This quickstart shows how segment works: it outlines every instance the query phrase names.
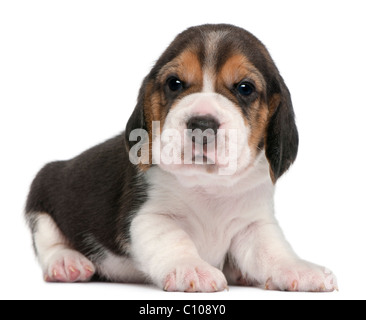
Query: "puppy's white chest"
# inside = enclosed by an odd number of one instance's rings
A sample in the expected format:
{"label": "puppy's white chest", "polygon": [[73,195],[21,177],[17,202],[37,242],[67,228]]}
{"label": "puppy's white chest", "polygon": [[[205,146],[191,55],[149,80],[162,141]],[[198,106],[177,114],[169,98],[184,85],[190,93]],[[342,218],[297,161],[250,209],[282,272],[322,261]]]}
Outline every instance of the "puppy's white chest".
{"label": "puppy's white chest", "polygon": [[221,268],[224,262],[231,243],[231,240],[245,222],[241,216],[240,203],[237,199],[227,199],[215,200],[211,199],[207,200],[203,196],[198,199],[196,198],[194,202],[189,205],[193,209],[186,214],[187,218],[186,232],[190,234],[191,238],[195,243],[197,249],[201,257],[212,265]]}
{"label": "puppy's white chest", "polygon": [[[162,235],[160,246],[169,247],[171,243],[180,243],[180,239],[188,235],[200,257],[210,264],[218,268],[223,266],[233,238],[255,219],[259,218],[262,212],[267,212],[268,210],[262,210],[263,204],[266,208],[272,198],[273,188],[271,184],[264,184],[270,187],[259,187],[252,189],[243,184],[231,188],[215,187],[207,185],[203,187],[190,187],[180,183],[173,175],[156,167],[150,169],[146,174],[146,178],[149,185],[148,200],[137,214],[138,220],[147,227],[141,230],[155,236],[157,232]],[[253,185],[249,175],[248,185]],[[141,237],[140,233],[135,233],[135,237]],[[165,250],[162,248],[151,248],[155,250]]]}
{"label": "puppy's white chest", "polygon": [[179,228],[189,235],[202,259],[214,266],[221,268],[225,260],[232,238],[238,231],[243,224],[242,210],[241,209],[243,205],[239,199],[235,197],[223,197],[221,198],[216,195],[208,195],[195,188],[186,188],[176,184],[166,175],[160,171],[159,179],[155,176],[151,177],[153,182],[149,196],[149,200],[142,212],[151,210],[169,216]]}

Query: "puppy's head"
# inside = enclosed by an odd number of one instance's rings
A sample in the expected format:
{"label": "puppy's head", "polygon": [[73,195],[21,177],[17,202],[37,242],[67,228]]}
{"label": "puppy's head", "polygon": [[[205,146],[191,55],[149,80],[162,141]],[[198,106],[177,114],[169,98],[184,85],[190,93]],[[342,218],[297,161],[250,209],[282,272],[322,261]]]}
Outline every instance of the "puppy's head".
{"label": "puppy's head", "polygon": [[195,176],[210,175],[219,178],[220,173],[238,174],[254,166],[259,157],[265,153],[269,166],[269,173],[274,183],[287,170],[296,158],[298,145],[298,136],[290,94],[272,59],[263,44],[251,34],[240,28],[229,25],[205,25],[188,29],[177,37],[162,55],[144,81],[139,96],[137,105],[127,125],[126,136],[130,150],[137,143],[129,137],[134,128],[147,130],[148,158],[139,168],[145,170],[154,164],[177,175]]}

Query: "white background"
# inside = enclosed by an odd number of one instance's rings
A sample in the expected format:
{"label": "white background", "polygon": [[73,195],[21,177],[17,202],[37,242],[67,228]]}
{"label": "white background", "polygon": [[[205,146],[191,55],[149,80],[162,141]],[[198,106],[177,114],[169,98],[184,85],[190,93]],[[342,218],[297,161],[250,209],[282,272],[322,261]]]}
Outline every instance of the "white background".
{"label": "white background", "polygon": [[[365,298],[366,190],[366,161],[365,45],[366,19],[362,1],[285,1],[233,0],[217,1],[95,1],[91,0],[33,1],[1,0],[0,5],[0,200],[0,298],[23,299],[153,299],[317,299]],[[223,22],[245,27],[263,41],[270,51],[291,91],[301,140],[297,162],[278,184],[276,197],[277,217],[289,241],[301,257],[332,269],[338,277],[340,291],[329,294],[267,292],[259,289],[232,287],[229,292],[213,294],[191,294],[165,293],[151,286],[97,283],[85,284],[45,284],[32,251],[30,235],[23,220],[23,209],[29,186],[36,173],[46,162],[71,158],[84,150],[121,132],[134,108],[141,80],[176,34],[193,25]]]}

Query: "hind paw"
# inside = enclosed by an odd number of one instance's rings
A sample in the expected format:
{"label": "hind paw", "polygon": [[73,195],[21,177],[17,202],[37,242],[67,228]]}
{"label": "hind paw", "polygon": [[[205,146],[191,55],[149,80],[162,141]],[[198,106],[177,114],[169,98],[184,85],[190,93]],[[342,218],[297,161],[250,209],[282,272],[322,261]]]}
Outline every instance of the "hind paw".
{"label": "hind paw", "polygon": [[69,283],[76,282],[85,282],[89,281],[95,272],[95,268],[93,264],[85,257],[80,253],[76,251],[68,249],[64,249],[55,253],[49,260],[48,264],[44,272],[44,277],[45,281],[50,282],[65,282]]}

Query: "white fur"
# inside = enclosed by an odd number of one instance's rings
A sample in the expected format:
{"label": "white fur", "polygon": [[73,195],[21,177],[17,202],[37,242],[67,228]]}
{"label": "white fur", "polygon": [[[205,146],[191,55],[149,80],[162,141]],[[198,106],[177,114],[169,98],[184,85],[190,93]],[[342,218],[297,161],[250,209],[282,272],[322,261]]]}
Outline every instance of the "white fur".
{"label": "white fur", "polygon": [[215,91],[215,84],[214,82],[215,78],[210,71],[205,71],[203,75],[203,87],[202,92],[207,93],[214,93]]}
{"label": "white fur", "polygon": [[[222,271],[226,260],[229,256],[232,263],[231,269],[243,278],[249,279],[251,284],[258,284],[269,289],[312,291],[333,291],[336,287],[336,281],[328,281],[329,274],[325,269],[301,260],[297,257],[285,239],[274,216],[273,201],[274,188],[268,173],[268,165],[263,152],[258,160],[247,170],[242,175],[236,176],[232,185],[226,184],[227,177],[204,175],[190,184],[188,180],[182,182],[180,177],[157,167],[150,169],[146,174],[148,181],[151,186],[149,198],[133,221],[131,228],[132,244],[131,251],[138,268],[150,277],[151,281],[163,289],[170,291],[212,291],[223,290],[228,286]],[[326,287],[325,283],[332,283]]]}
{"label": "white fur", "polygon": [[96,266],[99,274],[103,275],[107,279],[112,281],[134,283],[141,283],[146,281],[146,277],[141,272],[137,270],[135,265],[132,260],[126,257],[117,256],[107,250],[105,251],[106,255],[102,262]]}
{"label": "white fur", "polygon": [[67,241],[61,233],[53,220],[49,215],[45,214],[39,214],[37,221],[37,229],[34,235],[35,248],[37,252],[39,261],[44,270],[48,265],[50,259],[55,252],[61,249],[65,249]]}

